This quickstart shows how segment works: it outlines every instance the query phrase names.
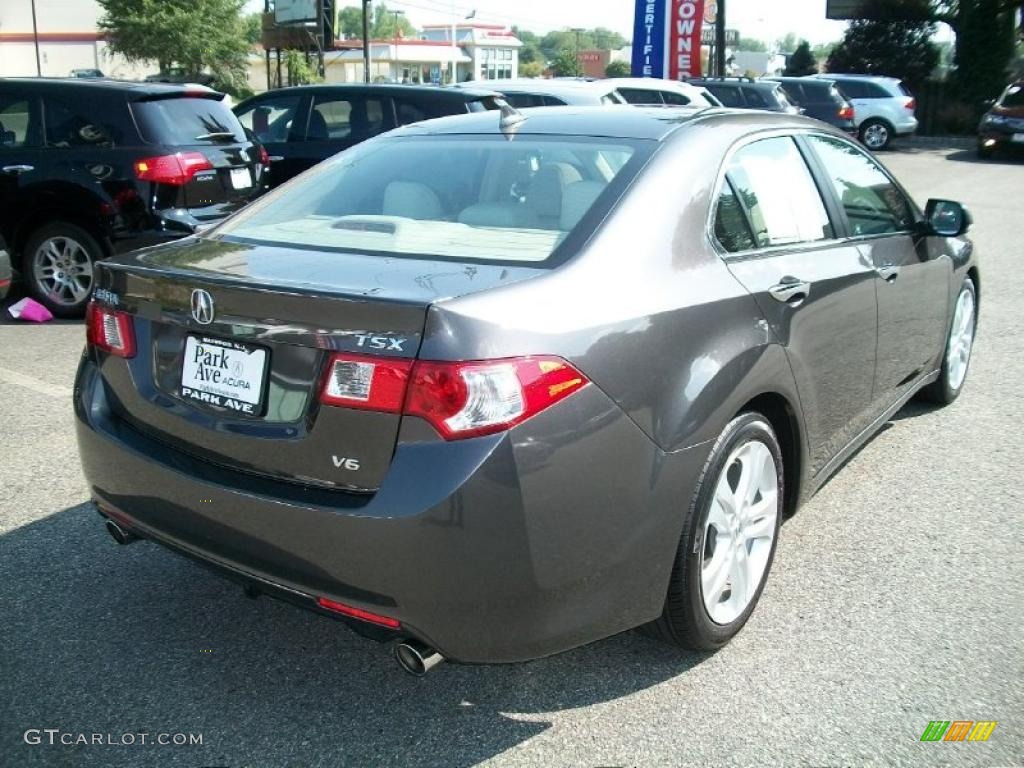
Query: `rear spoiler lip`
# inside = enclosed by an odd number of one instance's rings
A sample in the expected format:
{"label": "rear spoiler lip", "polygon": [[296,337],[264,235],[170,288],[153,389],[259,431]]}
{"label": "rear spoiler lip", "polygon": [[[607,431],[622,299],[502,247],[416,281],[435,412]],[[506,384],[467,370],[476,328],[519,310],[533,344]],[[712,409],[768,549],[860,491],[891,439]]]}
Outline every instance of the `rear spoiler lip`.
{"label": "rear spoiler lip", "polygon": [[219,101],[223,100],[226,94],[201,86],[193,88],[186,86],[178,90],[171,90],[154,93],[141,94],[133,100],[138,103],[157,101],[181,98],[198,98]]}

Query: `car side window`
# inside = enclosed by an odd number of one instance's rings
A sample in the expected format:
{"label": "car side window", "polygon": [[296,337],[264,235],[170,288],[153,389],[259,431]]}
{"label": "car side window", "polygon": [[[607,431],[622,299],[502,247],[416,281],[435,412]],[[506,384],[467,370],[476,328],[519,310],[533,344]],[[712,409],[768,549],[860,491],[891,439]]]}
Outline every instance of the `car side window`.
{"label": "car side window", "polygon": [[122,132],[113,125],[94,114],[90,110],[46,95],[44,99],[44,119],[46,139],[46,146],[58,148],[89,147],[112,147],[124,140]]}
{"label": "car side window", "polygon": [[33,136],[32,128],[37,122],[33,113],[35,111],[27,98],[16,96],[7,96],[0,94],[0,151],[20,149],[31,146],[35,146],[37,142],[29,139]]}
{"label": "car side window", "polygon": [[757,247],[765,247],[817,241],[834,238],[834,231],[818,189],[803,158],[791,137],[775,137],[756,141],[741,148],[733,156],[727,170],[727,176],[747,216]]}
{"label": "car side window", "polygon": [[728,180],[725,180],[717,202],[714,229],[715,237],[725,250],[731,253],[754,249],[755,243],[744,210]]}
{"label": "car side window", "polygon": [[649,89],[631,88],[619,88],[619,93],[628,103],[644,105],[663,104],[661,94],[657,91]]}
{"label": "car side window", "polygon": [[868,96],[865,84],[859,81],[851,80],[843,80],[838,82],[839,88],[846,98],[853,99],[867,98]]}
{"label": "car side window", "polygon": [[758,88],[746,88],[748,89],[743,89],[748,108],[763,108],[769,106],[769,102],[763,93]]}
{"label": "car side window", "polygon": [[661,95],[665,103],[671,105],[689,105],[691,102],[690,98],[680,93],[669,91],[662,91]]}
{"label": "car side window", "polygon": [[411,99],[403,97],[394,99],[398,125],[405,125],[467,111],[465,103],[442,100]]}
{"label": "car side window", "polygon": [[852,235],[857,236],[905,232],[912,228],[916,218],[912,207],[902,192],[889,178],[874,160],[852,143],[835,137],[811,136],[808,141],[820,159],[847,217]]}
{"label": "car side window", "polygon": [[362,96],[346,96],[341,98],[329,96],[316,96],[307,127],[306,138],[311,141],[351,139],[362,140],[381,133],[389,127],[385,120],[385,103],[379,98],[366,98]]}
{"label": "car side window", "polygon": [[723,106],[730,107],[737,107],[741,108],[746,106],[739,88],[732,86],[709,86],[709,90],[722,102]]}
{"label": "car side window", "polygon": [[240,123],[247,129],[252,132],[262,144],[286,142],[293,131],[293,124],[301,96],[293,95],[263,99],[237,114]]}

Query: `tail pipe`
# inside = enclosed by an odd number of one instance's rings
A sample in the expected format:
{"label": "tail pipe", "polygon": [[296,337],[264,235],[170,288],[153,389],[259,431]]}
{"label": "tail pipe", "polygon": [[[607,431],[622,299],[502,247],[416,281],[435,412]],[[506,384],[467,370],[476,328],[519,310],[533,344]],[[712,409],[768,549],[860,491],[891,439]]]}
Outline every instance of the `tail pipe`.
{"label": "tail pipe", "polygon": [[107,531],[117,544],[122,545],[127,545],[137,541],[139,537],[123,527],[113,520],[107,519],[105,523],[105,527]]}
{"label": "tail pipe", "polygon": [[407,640],[398,643],[395,647],[395,657],[401,667],[407,672],[418,677],[426,675],[429,671],[440,664],[446,659],[434,649],[416,640]]}

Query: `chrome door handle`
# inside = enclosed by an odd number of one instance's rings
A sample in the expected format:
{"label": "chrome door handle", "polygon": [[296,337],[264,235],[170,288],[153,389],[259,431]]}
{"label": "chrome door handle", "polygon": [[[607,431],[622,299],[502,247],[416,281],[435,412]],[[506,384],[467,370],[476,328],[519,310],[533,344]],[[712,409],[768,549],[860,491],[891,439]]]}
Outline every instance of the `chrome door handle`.
{"label": "chrome door handle", "polygon": [[284,157],[279,155],[272,155],[268,157],[268,159],[271,163],[276,162],[278,162],[284,160]]}
{"label": "chrome door handle", "polygon": [[785,303],[795,307],[802,303],[808,297],[810,290],[810,283],[793,278],[788,277],[783,279],[779,283],[769,288],[768,291],[772,297],[778,301]]}
{"label": "chrome door handle", "polygon": [[34,171],[34,166],[23,164],[16,164],[14,165],[3,166],[1,170],[3,173],[17,175],[23,173]]}
{"label": "chrome door handle", "polygon": [[901,267],[890,263],[886,263],[876,268],[877,274],[884,280],[888,282],[893,282],[899,275]]}

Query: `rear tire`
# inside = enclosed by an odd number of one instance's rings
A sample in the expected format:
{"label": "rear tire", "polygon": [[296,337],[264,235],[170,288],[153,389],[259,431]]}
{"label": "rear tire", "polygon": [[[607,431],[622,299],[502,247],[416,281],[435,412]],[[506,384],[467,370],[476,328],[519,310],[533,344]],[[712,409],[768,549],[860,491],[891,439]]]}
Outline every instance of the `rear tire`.
{"label": "rear tire", "polygon": [[757,412],[747,412],[730,421],[716,442],[700,478],[683,530],[661,617],[644,628],[649,634],[680,647],[699,650],[714,650],[724,645],[742,629],[757,604],[770,571],[783,514],[784,474],[781,448],[768,420]]}
{"label": "rear tire", "polygon": [[965,384],[973,349],[973,343],[977,326],[977,292],[973,281],[969,276],[964,282],[958,295],[944,349],[940,376],[936,381],[922,389],[919,394],[921,399],[941,405],[949,405],[958,398]]}
{"label": "rear tire", "polygon": [[893,135],[893,131],[892,127],[882,120],[875,118],[867,120],[861,124],[858,134],[860,140],[869,150],[876,151],[887,149],[891,142]]}
{"label": "rear tire", "polygon": [[52,222],[41,227],[31,234],[24,249],[22,263],[22,274],[31,296],[43,304],[57,317],[69,318],[82,316],[94,285],[94,264],[106,255],[95,238],[79,226],[65,222]]}

